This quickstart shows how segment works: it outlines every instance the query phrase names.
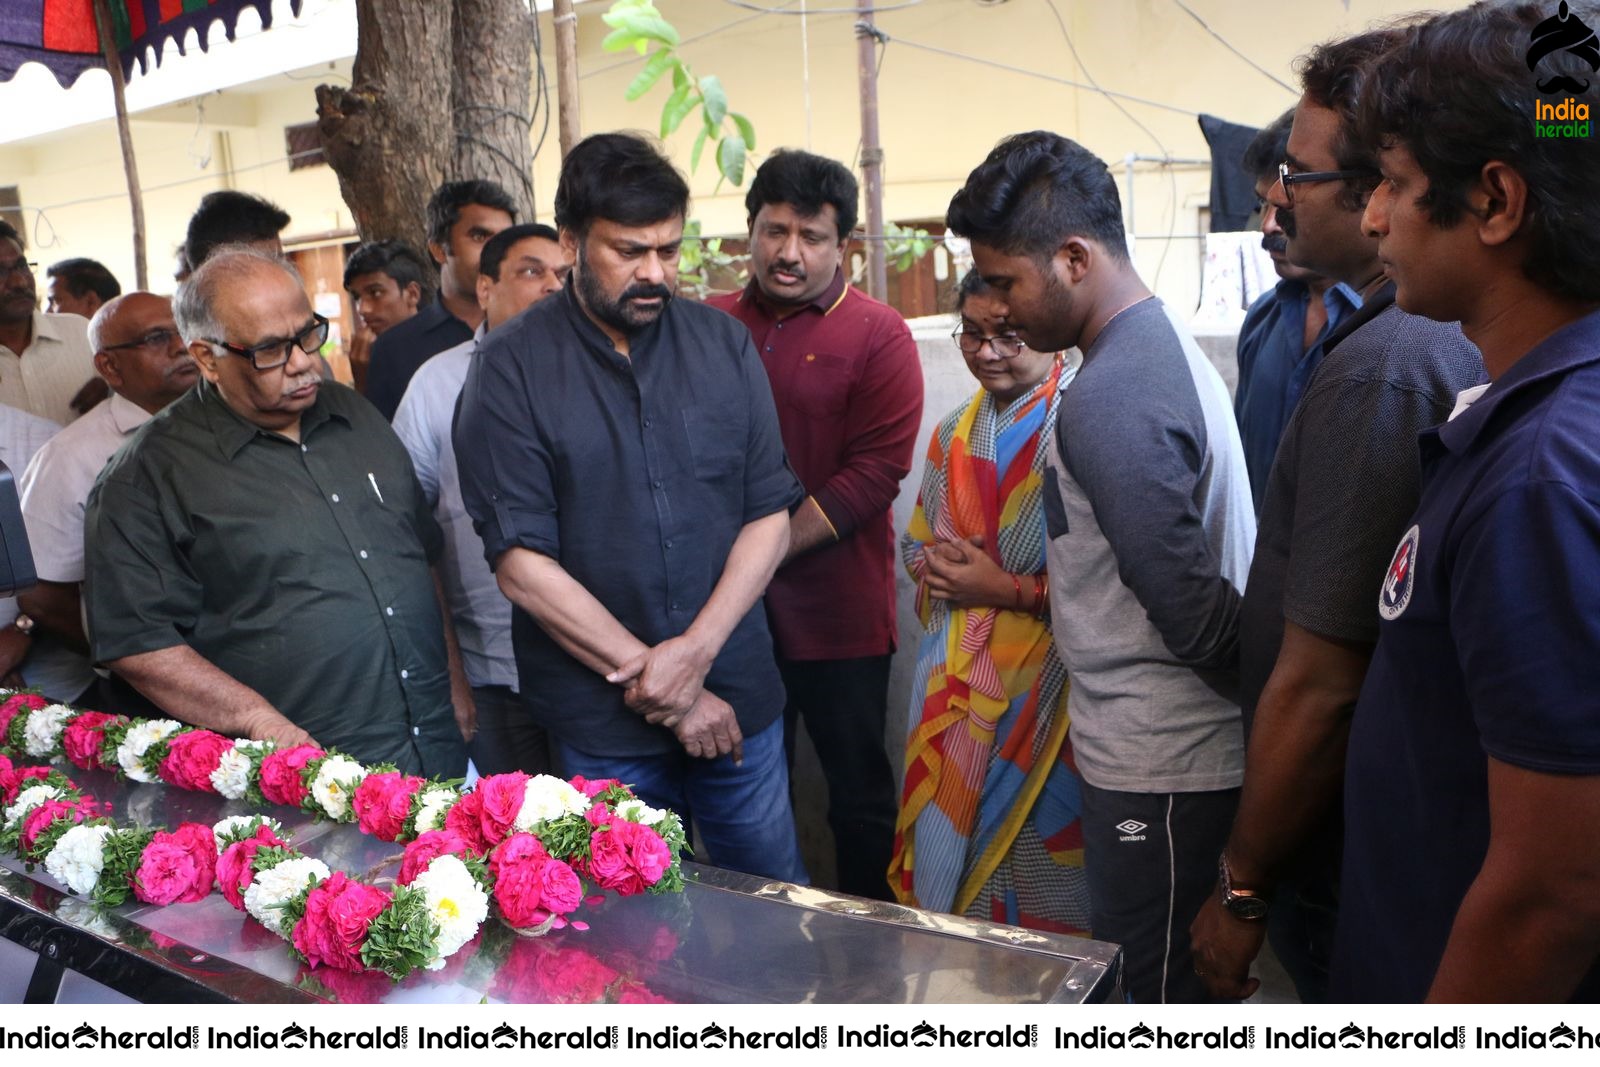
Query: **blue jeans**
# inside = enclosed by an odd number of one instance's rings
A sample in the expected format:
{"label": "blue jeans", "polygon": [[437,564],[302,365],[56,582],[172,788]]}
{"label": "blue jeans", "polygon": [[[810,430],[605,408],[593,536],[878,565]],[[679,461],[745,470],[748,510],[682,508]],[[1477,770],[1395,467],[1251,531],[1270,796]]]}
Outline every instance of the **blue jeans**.
{"label": "blue jeans", "polygon": [[781,719],[743,741],[744,765],[736,766],[729,755],[710,760],[689,757],[681,748],[669,753],[640,756],[601,756],[586,753],[552,737],[553,752],[564,775],[591,778],[617,778],[633,787],[636,794],[650,806],[672,810],[697,828],[711,865],[805,885],[809,880],[801,858],[790,801]]}

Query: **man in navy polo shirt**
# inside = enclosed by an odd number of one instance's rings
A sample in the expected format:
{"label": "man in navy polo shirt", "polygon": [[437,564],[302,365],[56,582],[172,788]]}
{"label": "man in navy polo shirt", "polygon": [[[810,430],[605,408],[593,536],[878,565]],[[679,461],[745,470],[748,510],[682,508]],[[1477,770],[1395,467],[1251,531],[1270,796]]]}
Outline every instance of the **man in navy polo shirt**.
{"label": "man in navy polo shirt", "polygon": [[[1355,713],[1348,755],[1346,854],[1331,999],[1391,1001],[1557,1001],[1600,996],[1600,537],[1600,451],[1595,448],[1595,412],[1600,409],[1600,207],[1589,178],[1600,171],[1600,140],[1537,138],[1531,116],[1535,101],[1567,97],[1600,107],[1600,84],[1590,66],[1600,9],[1590,1],[1553,8],[1481,4],[1419,25],[1382,59],[1364,87],[1362,132],[1378,150],[1383,180],[1364,215],[1404,309],[1439,320],[1456,320],[1481,351],[1491,384],[1464,393],[1450,422],[1422,434],[1422,495],[1376,597],[1382,634]],[[1555,97],[1540,94],[1558,78],[1570,79]]]}

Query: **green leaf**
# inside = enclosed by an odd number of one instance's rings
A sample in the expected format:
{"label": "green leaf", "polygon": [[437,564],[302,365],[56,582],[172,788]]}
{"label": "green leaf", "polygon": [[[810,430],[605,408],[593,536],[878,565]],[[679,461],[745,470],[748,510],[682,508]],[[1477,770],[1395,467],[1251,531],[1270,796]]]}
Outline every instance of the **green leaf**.
{"label": "green leaf", "polygon": [[602,51],[611,52],[621,51],[635,46],[639,41],[639,37],[627,28],[619,28],[606,36],[602,42]]}
{"label": "green leaf", "polygon": [[746,160],[746,146],[744,140],[737,134],[729,134],[723,138],[718,148],[717,164],[720,172],[734,186],[741,184]]}
{"label": "green leaf", "polygon": [[708,125],[714,131],[721,125],[728,109],[726,93],[718,78],[713,74],[700,79],[699,86],[703,98]]}
{"label": "green leaf", "polygon": [[673,80],[674,88],[687,88],[692,85],[692,81],[683,63],[680,60],[675,66],[673,70]]}
{"label": "green leaf", "polygon": [[658,15],[641,15],[630,22],[630,28],[641,37],[660,42],[670,48],[675,48],[681,40],[675,28]]}
{"label": "green leaf", "polygon": [[669,51],[657,50],[625,89],[625,99],[631,101],[636,100],[650,90],[653,86],[675,61]]}
{"label": "green leaf", "polygon": [[745,143],[747,150],[754,151],[756,147],[756,142],[753,124],[742,114],[730,112],[729,116],[734,123]]}
{"label": "green leaf", "polygon": [[663,139],[678,129],[684,120],[699,105],[692,96],[690,86],[686,84],[675,89],[664,105],[661,124],[661,135]]}
{"label": "green leaf", "polygon": [[699,132],[693,145],[691,155],[691,172],[697,170],[701,155],[709,136],[709,132],[703,127]]}

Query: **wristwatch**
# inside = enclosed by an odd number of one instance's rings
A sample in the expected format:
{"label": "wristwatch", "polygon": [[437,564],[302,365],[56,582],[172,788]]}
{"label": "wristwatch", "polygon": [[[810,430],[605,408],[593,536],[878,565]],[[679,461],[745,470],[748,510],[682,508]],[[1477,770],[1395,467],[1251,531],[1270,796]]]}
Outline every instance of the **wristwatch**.
{"label": "wristwatch", "polygon": [[25,635],[31,636],[37,623],[28,614],[19,614],[14,621],[13,626],[15,630]]}
{"label": "wristwatch", "polygon": [[1259,922],[1267,917],[1269,905],[1265,895],[1258,891],[1234,886],[1225,852],[1219,858],[1219,887],[1222,906],[1232,916],[1245,922]]}

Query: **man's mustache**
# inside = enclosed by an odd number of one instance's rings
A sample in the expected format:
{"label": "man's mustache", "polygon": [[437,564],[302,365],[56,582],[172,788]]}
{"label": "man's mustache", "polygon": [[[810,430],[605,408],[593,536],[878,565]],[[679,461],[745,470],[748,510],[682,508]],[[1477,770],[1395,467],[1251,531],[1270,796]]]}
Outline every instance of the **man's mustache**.
{"label": "man's mustache", "polygon": [[625,290],[620,299],[624,301],[629,300],[658,298],[669,301],[673,295],[672,290],[665,285],[657,284],[636,284]]}
{"label": "man's mustache", "polygon": [[1282,234],[1263,235],[1261,242],[1262,248],[1270,254],[1281,254],[1286,252],[1287,246],[1287,237]]}

